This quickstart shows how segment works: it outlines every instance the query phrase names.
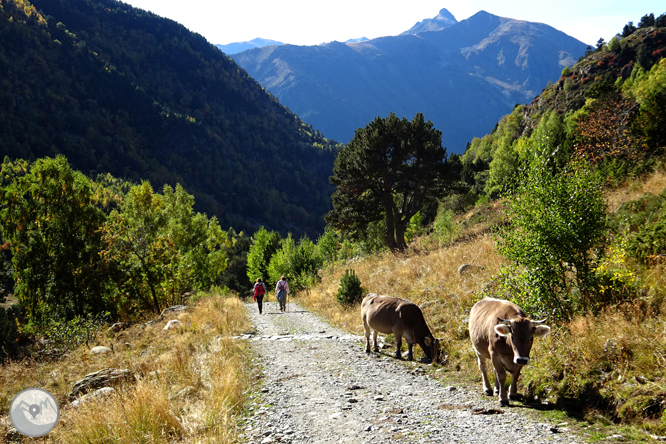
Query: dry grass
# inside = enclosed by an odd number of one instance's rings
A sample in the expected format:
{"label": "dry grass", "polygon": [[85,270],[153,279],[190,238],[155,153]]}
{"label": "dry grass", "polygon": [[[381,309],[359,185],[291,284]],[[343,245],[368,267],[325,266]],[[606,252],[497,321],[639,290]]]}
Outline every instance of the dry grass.
{"label": "dry grass", "polygon": [[[537,395],[568,412],[596,422],[603,416],[610,420],[624,424],[638,424],[638,436],[645,432],[666,434],[666,419],[662,415],[666,402],[666,359],[666,264],[658,264],[649,268],[625,263],[628,272],[636,275],[643,290],[633,302],[608,308],[598,316],[583,316],[568,323],[550,323],[554,333],[544,340],[534,341],[533,360],[524,370],[521,385],[529,403],[532,395]],[[501,220],[493,215],[486,217],[481,213],[497,211],[500,207],[496,204],[489,209],[477,209],[459,220],[462,231],[454,243],[442,247],[427,238],[417,241],[407,254],[397,257],[388,253],[340,264],[323,272],[321,284],[305,294],[299,295],[300,302],[348,331],[363,335],[359,306],[343,307],[338,305],[335,298],[342,275],[347,268],[353,268],[367,291],[406,298],[418,304],[428,302],[423,311],[434,334],[442,339],[444,352],[450,356],[444,374],[481,386],[475,355],[469,342],[466,322],[467,314],[473,303],[492,291],[484,291],[505,260],[497,254],[492,236],[488,234],[489,222]],[[639,198],[648,192],[658,195],[666,186],[666,174],[658,171],[651,176],[609,193],[607,199],[610,212],[625,202]],[[458,274],[458,266],[466,263],[481,267],[468,274]]]}
{"label": "dry grass", "polygon": [[660,194],[666,187],[666,173],[662,171],[657,171],[644,179],[635,182],[607,193],[606,199],[607,207],[609,212],[615,212],[625,202],[636,200],[648,193],[655,194]]}
{"label": "dry grass", "polygon": [[[12,395],[26,387],[44,387],[55,395],[61,407],[61,416],[58,426],[46,437],[53,442],[82,443],[102,442],[155,443],[179,441],[214,442],[226,443],[237,442],[236,422],[243,413],[245,399],[253,379],[247,344],[227,338],[248,329],[250,325],[242,302],[234,297],[227,298],[217,295],[200,300],[191,310],[176,316],[183,324],[182,328],[163,332],[164,321],[145,327],[135,326],[127,331],[98,338],[102,344],[113,344],[115,352],[95,357],[82,347],[60,361],[43,363],[29,362],[10,363],[0,368],[0,386],[8,407]],[[108,397],[83,403],[79,408],[70,407],[67,398],[75,381],[87,374],[108,367],[130,369],[137,377],[137,382],[125,385]],[[9,427],[9,420],[4,415],[0,429]]]}
{"label": "dry grass", "polygon": [[[346,268],[353,268],[360,279],[366,291],[405,298],[419,304],[425,304],[423,311],[435,335],[443,341],[444,348],[456,365],[467,364],[467,358],[471,351],[469,344],[464,341],[466,333],[466,312],[479,299],[484,288],[505,261],[495,252],[495,243],[491,234],[481,234],[466,242],[459,242],[448,247],[432,249],[416,254],[412,251],[399,258],[388,252],[342,265],[323,271],[322,283],[307,293],[300,296],[299,302],[329,319],[336,325],[358,334],[364,334],[358,305],[350,307],[341,307],[336,300],[340,279]],[[457,269],[464,264],[470,264],[476,267],[473,271],[461,275]],[[462,361],[453,358],[466,355]]]}

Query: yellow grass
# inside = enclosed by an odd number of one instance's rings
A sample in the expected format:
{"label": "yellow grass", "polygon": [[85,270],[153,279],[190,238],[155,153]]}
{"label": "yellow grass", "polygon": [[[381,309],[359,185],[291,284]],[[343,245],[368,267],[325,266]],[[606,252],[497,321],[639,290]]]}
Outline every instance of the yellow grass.
{"label": "yellow grass", "polygon": [[[8,407],[11,397],[25,387],[44,387],[55,395],[61,407],[61,417],[57,426],[46,438],[46,442],[79,443],[113,442],[124,443],[209,442],[230,443],[238,440],[237,422],[244,412],[244,403],[253,379],[253,369],[249,361],[249,350],[244,342],[228,338],[250,328],[250,324],[242,302],[236,297],[224,297],[215,295],[201,300],[188,312],[172,316],[183,323],[182,328],[163,332],[165,321],[143,328],[136,326],[127,331],[99,336],[99,343],[113,345],[114,353],[94,357],[83,346],[62,360],[48,363],[12,362],[0,368],[0,389]],[[87,374],[108,367],[128,369],[138,376],[136,382],[119,387],[115,393],[105,398],[83,402],[79,408],[70,407],[67,398],[75,381]],[[10,425],[5,413],[0,422],[0,435],[4,433]]]}
{"label": "yellow grass", "polygon": [[[587,418],[594,418],[600,413],[621,423],[636,424],[652,433],[666,434],[666,419],[660,419],[666,400],[666,338],[666,304],[666,263],[647,268],[624,263],[628,273],[637,275],[643,291],[636,294],[636,300],[619,306],[609,307],[598,316],[582,316],[569,323],[548,321],[554,331],[547,339],[534,341],[533,360],[524,370],[520,385],[525,393],[538,396],[564,409],[580,410],[582,405],[588,405]],[[363,334],[359,305],[341,308],[335,297],[344,269],[354,269],[366,291],[405,298],[419,304],[430,302],[423,309],[427,321],[436,336],[442,339],[444,353],[450,356],[444,367],[446,373],[480,386],[480,378],[465,322],[471,305],[485,295],[497,297],[487,285],[505,261],[496,251],[493,238],[482,225],[464,225],[481,211],[475,210],[459,219],[460,226],[464,227],[458,242],[440,247],[426,238],[419,240],[405,255],[395,256],[388,252],[339,264],[322,272],[322,281],[318,286],[299,296],[299,302],[329,319],[335,324],[354,333]],[[655,194],[661,193],[666,186],[666,174],[658,171],[649,177],[608,193],[607,200],[609,211],[613,211],[624,202],[637,199],[649,192]],[[470,264],[480,267],[468,274],[458,274],[460,264]]]}
{"label": "yellow grass", "polygon": [[[466,312],[481,296],[484,289],[502,264],[507,262],[495,252],[495,242],[491,234],[482,234],[470,240],[447,247],[428,250],[420,254],[411,252],[399,257],[386,253],[340,265],[322,272],[322,282],[315,288],[299,297],[299,302],[314,311],[321,314],[338,326],[358,334],[363,334],[359,306],[341,307],[336,300],[340,279],[346,269],[353,267],[367,293],[371,292],[405,298],[423,306],[423,312],[434,334],[442,339],[444,352],[454,357],[472,353],[468,343],[459,344],[466,334]],[[476,267],[473,271],[463,274],[458,273],[458,268],[465,263]],[[455,365],[468,364],[466,359],[461,362],[456,361]]]}

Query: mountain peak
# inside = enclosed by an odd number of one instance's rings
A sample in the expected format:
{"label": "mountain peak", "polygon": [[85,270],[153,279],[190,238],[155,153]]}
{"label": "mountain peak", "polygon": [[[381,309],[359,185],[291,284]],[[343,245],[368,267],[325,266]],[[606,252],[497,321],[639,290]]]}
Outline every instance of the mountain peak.
{"label": "mountain peak", "polygon": [[425,32],[439,31],[459,22],[446,8],[442,8],[436,17],[429,19],[424,19],[416,24],[408,30],[399,35],[407,35],[418,34]]}

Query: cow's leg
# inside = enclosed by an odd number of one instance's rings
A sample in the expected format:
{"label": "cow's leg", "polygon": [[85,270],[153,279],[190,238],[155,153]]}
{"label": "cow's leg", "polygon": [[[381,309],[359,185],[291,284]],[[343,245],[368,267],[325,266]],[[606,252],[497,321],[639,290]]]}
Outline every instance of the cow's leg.
{"label": "cow's leg", "polygon": [[520,375],[521,367],[519,367],[516,371],[511,373],[511,377],[512,379],[510,384],[508,396],[510,400],[517,400],[521,397],[520,396],[517,391],[517,383]]}
{"label": "cow's leg", "polygon": [[363,323],[365,332],[366,344],[366,353],[370,353],[370,338],[371,330],[364,316],[363,321]]}
{"label": "cow's leg", "polygon": [[403,335],[408,345],[408,360],[411,361],[413,360],[413,346],[415,343],[413,331],[407,330],[403,333]]}
{"label": "cow's leg", "polygon": [[499,391],[500,405],[504,406],[508,406],[509,402],[505,385],[506,377],[506,371],[503,364],[500,359],[498,355],[491,355],[492,362],[495,368],[496,382],[496,388],[498,385]]}
{"label": "cow's leg", "polygon": [[374,345],[373,351],[376,353],[380,352],[379,351],[378,343],[377,341],[378,333],[375,329],[373,332],[373,347]]}
{"label": "cow's leg", "polygon": [[402,336],[396,334],[395,336],[396,342],[396,358],[398,359],[402,359],[401,350],[402,340]]}
{"label": "cow's leg", "polygon": [[482,377],[483,388],[486,395],[493,396],[493,391],[490,385],[487,374],[487,359],[477,354],[478,360],[478,366],[481,373]]}

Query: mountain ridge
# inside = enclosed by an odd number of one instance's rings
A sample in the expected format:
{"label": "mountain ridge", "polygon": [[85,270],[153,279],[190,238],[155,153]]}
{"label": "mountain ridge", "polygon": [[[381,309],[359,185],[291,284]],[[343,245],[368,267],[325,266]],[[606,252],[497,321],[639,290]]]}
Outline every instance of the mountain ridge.
{"label": "mountain ridge", "polygon": [[557,80],[563,67],[573,63],[585,50],[585,44],[547,25],[505,18],[481,11],[471,17],[441,30],[416,34],[382,37],[359,43],[333,42],[314,47],[288,45],[250,50],[234,55],[233,59],[290,109],[329,138],[342,142],[350,140],[356,130],[378,116],[386,116],[391,112],[410,118],[420,111],[443,133],[443,143],[452,152],[461,153],[472,138],[489,132],[500,117],[509,112],[516,103],[527,103],[550,81]]}
{"label": "mountain ridge", "polygon": [[92,177],[104,172],[136,182],[149,179],[156,189],[179,183],[196,198],[196,210],[217,216],[222,226],[252,232],[261,226],[284,233],[318,235],[324,228],[323,216],[329,210],[332,187],[329,182],[336,146],[295,116],[212,44],[177,23],[114,0],[34,0],[30,6],[22,0],[16,0],[0,8],[0,70],[0,155],[31,160],[63,153],[73,167]]}
{"label": "mountain ridge", "polygon": [[275,45],[283,45],[284,43],[279,41],[268,39],[260,38],[256,38],[249,41],[237,42],[226,44],[216,44],[215,46],[228,55],[235,54],[249,49]]}

